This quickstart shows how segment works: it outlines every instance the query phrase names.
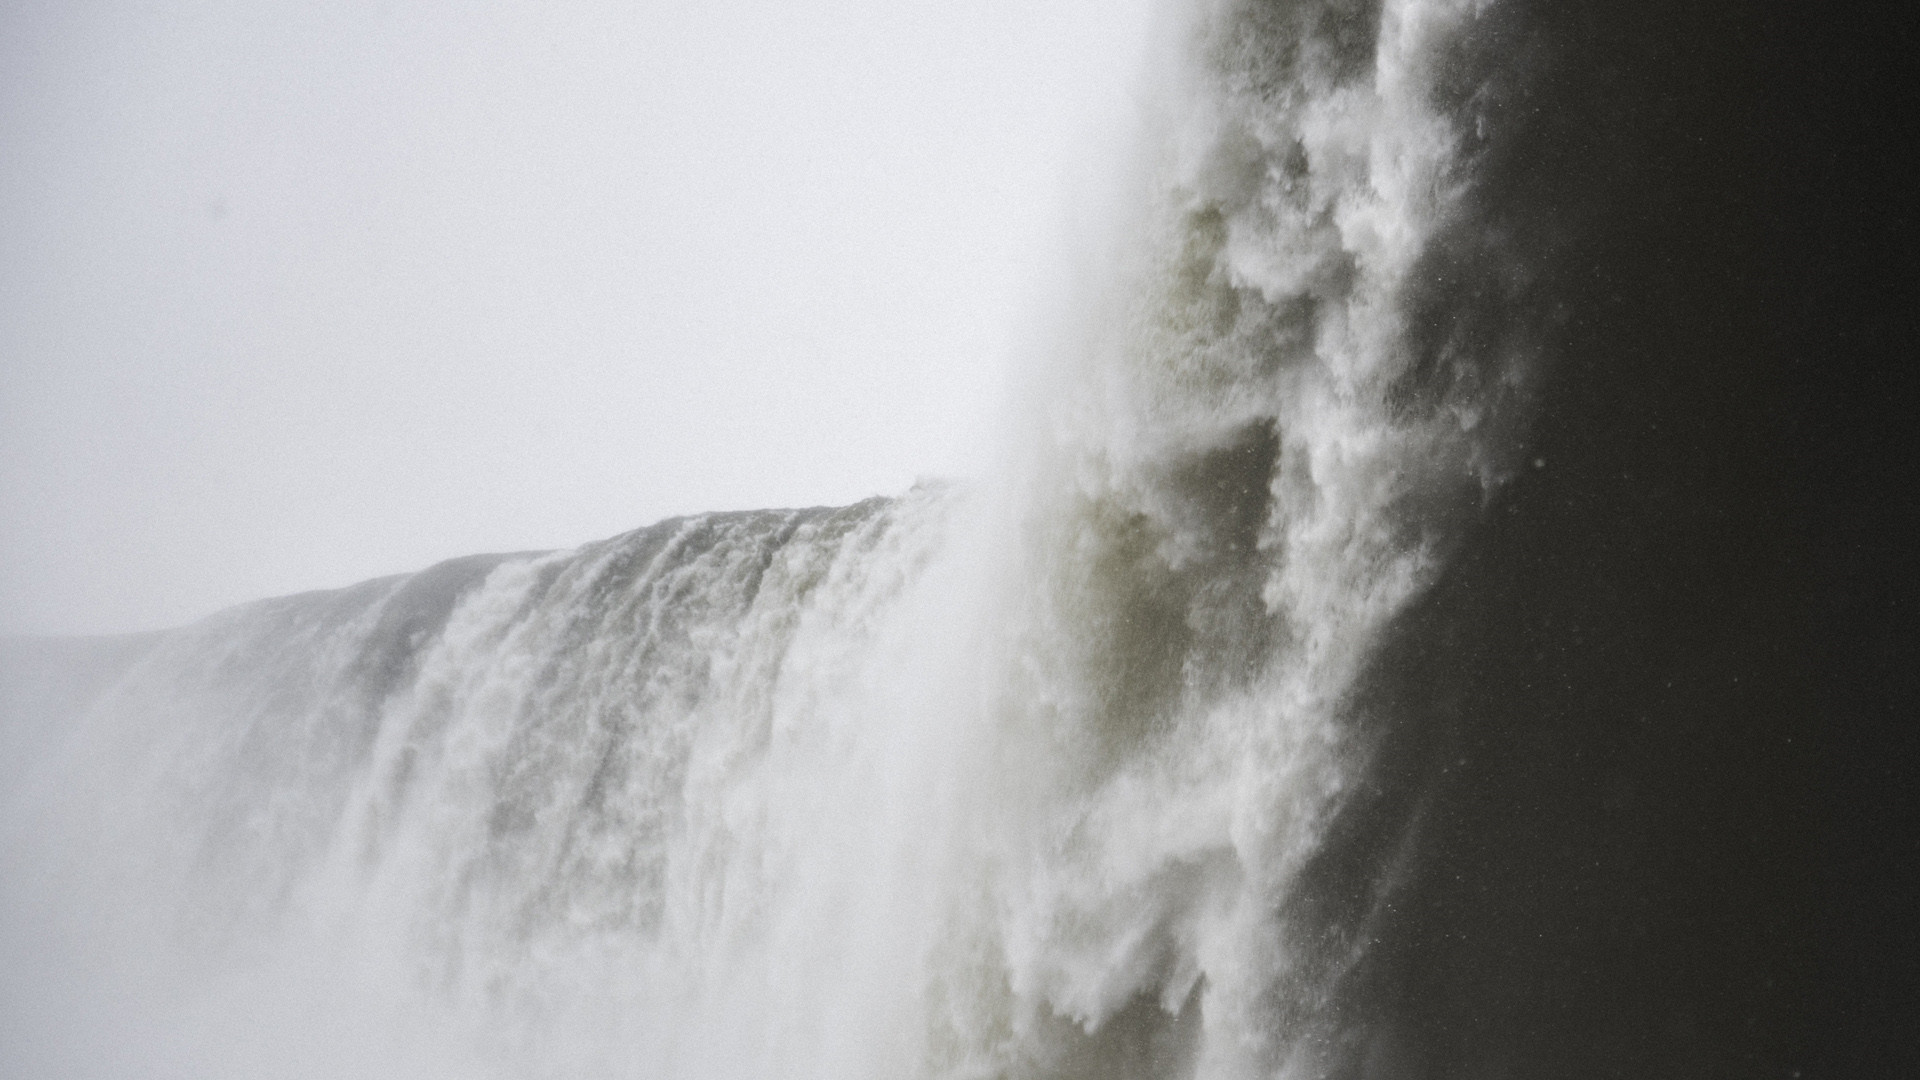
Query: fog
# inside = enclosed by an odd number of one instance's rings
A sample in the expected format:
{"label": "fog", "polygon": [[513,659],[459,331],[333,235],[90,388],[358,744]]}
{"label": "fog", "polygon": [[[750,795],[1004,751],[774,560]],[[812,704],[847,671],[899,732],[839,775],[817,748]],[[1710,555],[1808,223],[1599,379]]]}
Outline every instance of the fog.
{"label": "fog", "polygon": [[111,632],[175,625],[249,598],[343,584],[473,551],[566,547],[676,514],[712,509],[838,503],[974,470],[1083,206],[1071,198],[1131,119],[1146,5],[722,0],[710,3],[150,3],[10,4],[0,16],[0,406],[0,632]]}

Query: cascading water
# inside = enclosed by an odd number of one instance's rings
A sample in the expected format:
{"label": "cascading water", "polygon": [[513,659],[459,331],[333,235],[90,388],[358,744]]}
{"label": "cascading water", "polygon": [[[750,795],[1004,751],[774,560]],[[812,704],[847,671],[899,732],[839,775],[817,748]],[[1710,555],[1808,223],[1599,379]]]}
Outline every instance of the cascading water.
{"label": "cascading water", "polygon": [[113,680],[8,793],[7,900],[9,980],[12,1069],[74,1076],[1307,1077],[1338,1071],[1347,1054],[1332,1004],[1394,882],[1392,844],[1334,912],[1302,880],[1351,793],[1366,784],[1374,744],[1354,693],[1384,634],[1429,584],[1511,465],[1530,355],[1518,338],[1468,333],[1441,309],[1459,260],[1446,231],[1473,179],[1487,102],[1454,84],[1455,55],[1489,18],[1479,0],[1219,2],[1191,12],[1133,224],[1004,476],[836,509],[720,514],[669,521],[572,552],[472,558],[344,590],[260,602],[163,636]]}

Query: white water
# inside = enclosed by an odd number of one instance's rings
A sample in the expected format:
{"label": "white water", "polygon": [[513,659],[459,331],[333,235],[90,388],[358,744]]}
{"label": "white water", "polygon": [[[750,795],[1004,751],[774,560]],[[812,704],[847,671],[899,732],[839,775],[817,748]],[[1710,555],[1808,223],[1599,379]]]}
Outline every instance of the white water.
{"label": "white water", "polygon": [[1394,0],[1374,20],[1364,5],[1204,3],[1184,16],[1159,134],[1145,155],[1137,209],[1000,478],[837,510],[771,511],[671,521],[568,553],[457,561],[415,576],[248,606],[174,633],[117,682],[8,793],[1,1063],[11,1075],[751,1078],[1314,1076],[1328,1050],[1320,1004],[1365,937],[1328,942],[1288,916],[1288,893],[1368,758],[1343,711],[1380,635],[1432,579],[1501,471],[1524,357],[1421,356],[1408,301],[1423,256],[1469,181],[1471,133],[1432,104],[1446,49],[1480,17],[1473,0]]}

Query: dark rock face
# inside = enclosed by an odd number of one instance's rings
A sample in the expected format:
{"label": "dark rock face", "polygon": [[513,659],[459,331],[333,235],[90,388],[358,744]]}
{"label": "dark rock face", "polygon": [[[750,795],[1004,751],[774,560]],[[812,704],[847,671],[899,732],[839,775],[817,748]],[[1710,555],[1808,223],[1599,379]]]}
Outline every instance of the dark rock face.
{"label": "dark rock face", "polygon": [[[1354,867],[1392,865],[1397,876],[1366,961],[1344,984],[1345,1071],[1360,1077],[1869,1077],[1920,1073],[1920,1042],[1910,1032],[1916,932],[1916,631],[1911,574],[1918,500],[1908,379],[1914,331],[1912,185],[1899,169],[1914,90],[1896,75],[1912,37],[1854,11],[1629,2],[1611,5],[1521,4],[1509,10],[1461,85],[1492,87],[1494,140],[1462,234],[1499,235],[1524,264],[1533,305],[1554,311],[1529,458],[1438,584],[1381,654],[1356,714],[1382,731],[1376,776],[1311,879],[1332,897],[1367,879]],[[1411,863],[1383,856],[1411,843]]]}

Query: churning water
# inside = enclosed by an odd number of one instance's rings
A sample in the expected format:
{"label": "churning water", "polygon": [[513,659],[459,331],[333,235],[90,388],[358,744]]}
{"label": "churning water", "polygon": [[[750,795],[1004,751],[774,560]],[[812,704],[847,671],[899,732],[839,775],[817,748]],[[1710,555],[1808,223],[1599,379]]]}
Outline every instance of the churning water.
{"label": "churning water", "polygon": [[569,552],[461,558],[413,575],[245,606],[171,633],[90,652],[99,688],[65,721],[13,729],[4,828],[4,1065],[19,1075],[198,1077],[1066,1078],[1320,1076],[1374,1050],[1342,1042],[1337,1006],[1395,892],[1397,862],[1419,828],[1416,805],[1333,873],[1318,858],[1377,757],[1360,685],[1395,621],[1423,594],[1515,467],[1533,369],[1525,318],[1497,333],[1446,307],[1467,278],[1483,306],[1527,287],[1492,235],[1455,235],[1499,99],[1458,77],[1492,14],[1483,0],[1208,0],[1186,14],[1112,272],[1078,314],[1000,475],[837,508],[717,514],[663,522]]}

